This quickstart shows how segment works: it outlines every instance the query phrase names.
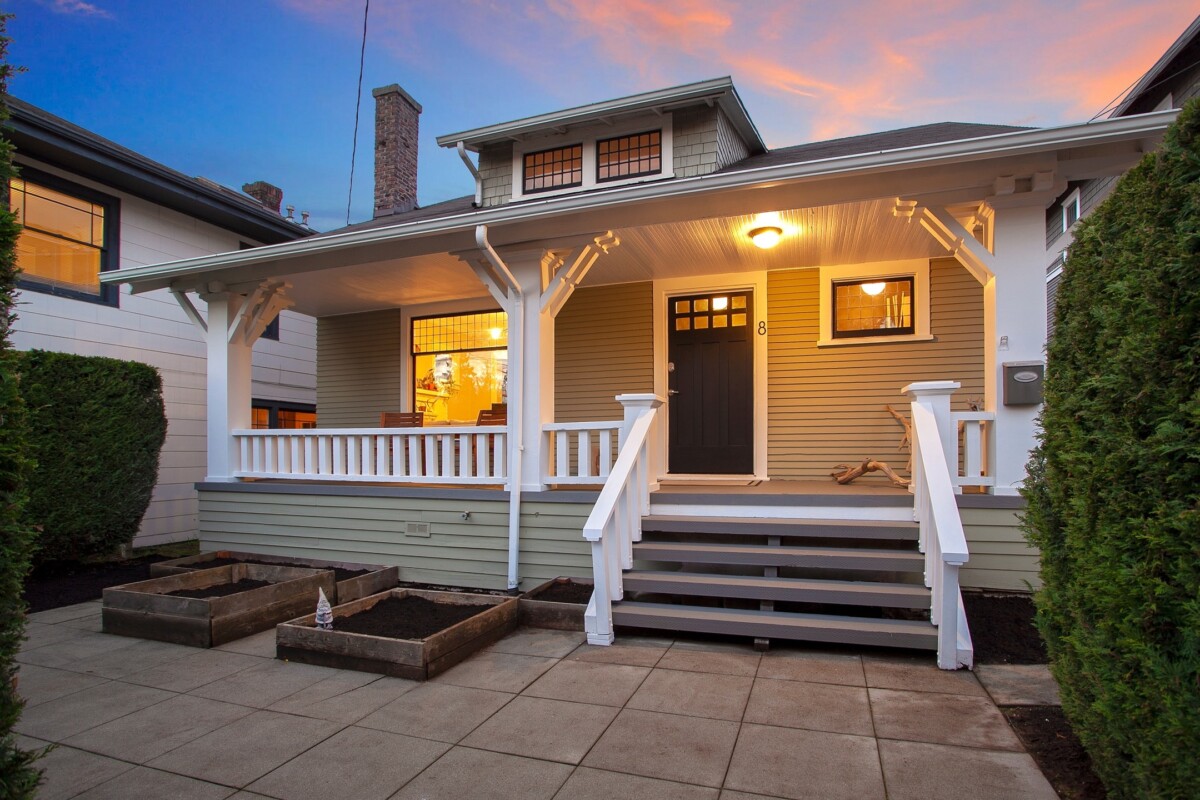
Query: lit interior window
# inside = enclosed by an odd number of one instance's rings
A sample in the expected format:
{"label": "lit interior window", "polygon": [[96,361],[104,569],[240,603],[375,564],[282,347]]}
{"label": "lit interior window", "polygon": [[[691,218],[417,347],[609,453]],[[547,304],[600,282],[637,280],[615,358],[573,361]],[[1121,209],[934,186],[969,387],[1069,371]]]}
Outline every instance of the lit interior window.
{"label": "lit interior window", "polygon": [[833,309],[833,338],[844,338],[910,334],[914,333],[913,312],[913,297],[914,279],[910,276],[897,278],[864,280],[840,281],[834,283]]}
{"label": "lit interior window", "polygon": [[412,348],[414,387],[413,410],[425,412],[425,424],[475,424],[480,412],[507,403],[507,319],[505,313],[497,311],[471,314],[415,319],[412,324]]}

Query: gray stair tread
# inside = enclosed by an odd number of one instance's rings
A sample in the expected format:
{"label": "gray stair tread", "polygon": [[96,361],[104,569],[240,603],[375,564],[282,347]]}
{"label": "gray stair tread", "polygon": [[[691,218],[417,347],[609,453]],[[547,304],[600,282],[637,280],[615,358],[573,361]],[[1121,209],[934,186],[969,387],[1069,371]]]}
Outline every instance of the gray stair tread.
{"label": "gray stair tread", "polygon": [[937,630],[929,622],[754,610],[720,609],[702,607],[623,601],[613,605],[613,623],[625,626],[778,638],[933,649],[937,648]]}
{"label": "gray stair tread", "polygon": [[653,561],[674,561],[785,566],[823,566],[883,570],[919,570],[924,568],[924,556],[914,551],[867,548],[792,547],[760,545],[656,542],[642,542],[633,545],[635,558]]}
{"label": "gray stair tread", "polygon": [[747,576],[657,571],[633,571],[624,576],[625,585],[646,581],[676,585],[682,588],[698,584],[707,584],[717,587],[753,587],[787,589],[830,590],[884,594],[928,599],[931,593],[928,588],[915,584],[817,579],[777,578],[757,576]]}
{"label": "gray stair tread", "polygon": [[642,530],[654,532],[711,533],[821,537],[837,538],[917,539],[919,528],[915,522],[868,520],[757,518],[739,517],[706,517],[671,515],[652,515],[642,519]]}

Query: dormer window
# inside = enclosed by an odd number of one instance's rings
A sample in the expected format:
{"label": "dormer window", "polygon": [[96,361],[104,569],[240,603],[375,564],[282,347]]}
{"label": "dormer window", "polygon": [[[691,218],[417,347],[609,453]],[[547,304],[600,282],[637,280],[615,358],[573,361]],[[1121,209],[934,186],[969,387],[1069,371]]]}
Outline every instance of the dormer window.
{"label": "dormer window", "polygon": [[602,182],[662,173],[662,130],[655,130],[627,136],[616,137],[597,141],[597,182]]}
{"label": "dormer window", "polygon": [[575,144],[570,146],[539,151],[525,154],[524,159],[523,176],[524,194],[581,186],[583,182],[583,144]]}
{"label": "dormer window", "polygon": [[637,118],[573,126],[568,129],[535,134],[514,143],[512,153],[512,200],[546,197],[675,177],[671,111],[658,115],[641,115]]}

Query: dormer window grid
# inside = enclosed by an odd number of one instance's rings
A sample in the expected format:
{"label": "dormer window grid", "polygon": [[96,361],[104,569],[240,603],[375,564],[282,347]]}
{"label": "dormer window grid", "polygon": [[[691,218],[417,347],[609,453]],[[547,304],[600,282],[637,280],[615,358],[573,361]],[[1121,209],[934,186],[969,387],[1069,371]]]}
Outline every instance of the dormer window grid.
{"label": "dormer window grid", "polygon": [[662,130],[654,130],[631,135],[598,140],[596,144],[597,150],[597,182],[603,182],[657,174],[662,173]]}
{"label": "dormer window grid", "polygon": [[583,182],[583,144],[576,144],[565,147],[555,148],[526,154],[524,158],[523,181],[524,193],[528,194],[566,188],[581,186]]}

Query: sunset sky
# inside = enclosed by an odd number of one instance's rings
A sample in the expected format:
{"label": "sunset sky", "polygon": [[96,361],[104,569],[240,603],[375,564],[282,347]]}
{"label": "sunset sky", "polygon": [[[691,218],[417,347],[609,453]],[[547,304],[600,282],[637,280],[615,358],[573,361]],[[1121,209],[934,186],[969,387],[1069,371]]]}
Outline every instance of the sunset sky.
{"label": "sunset sky", "polygon": [[[946,120],[1048,126],[1089,120],[1139,78],[1200,12],[1200,0],[1009,1],[932,0],[919,4],[886,1],[705,0],[371,0],[351,218],[356,222],[371,215],[373,87],[397,82],[422,104],[418,200],[425,205],[472,192],[472,181],[455,153],[433,143],[437,135],[683,83],[730,75],[769,147]],[[325,231],[345,224],[364,4],[358,0],[8,0],[11,63],[27,68],[9,86],[14,95],[190,175],[201,175],[236,188],[259,178],[283,187],[286,203],[312,212],[314,226]]]}

